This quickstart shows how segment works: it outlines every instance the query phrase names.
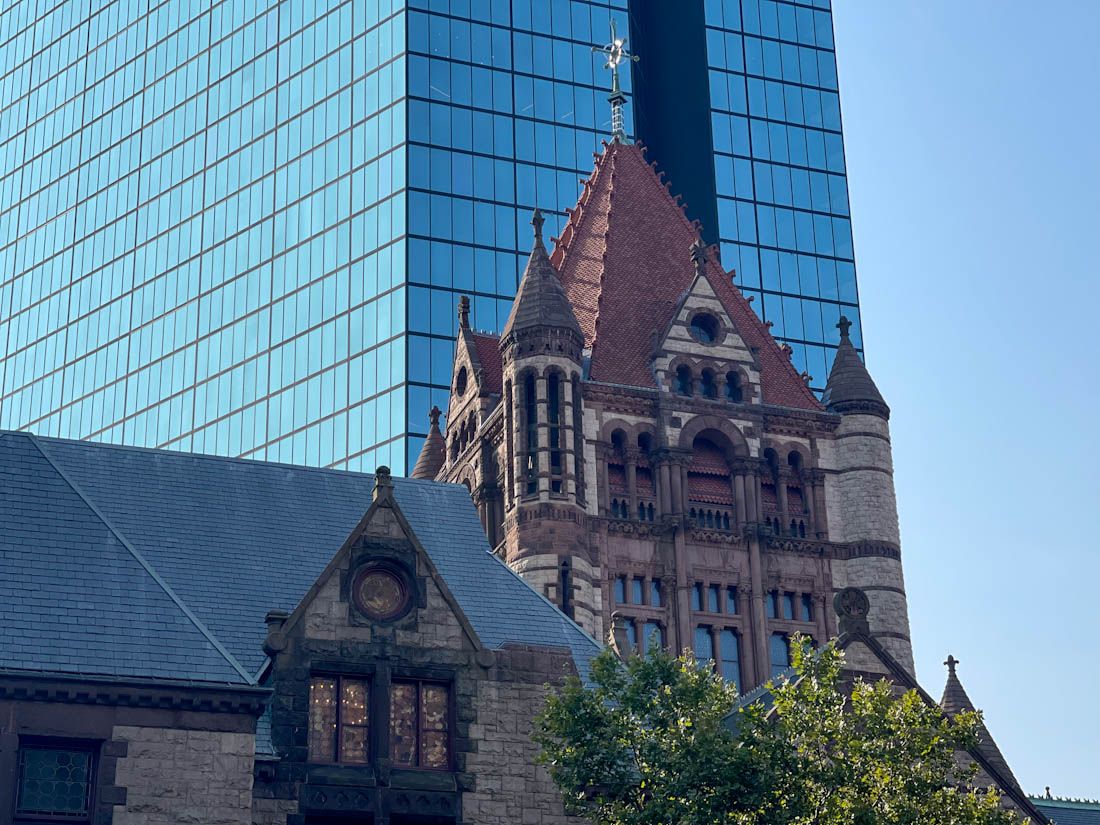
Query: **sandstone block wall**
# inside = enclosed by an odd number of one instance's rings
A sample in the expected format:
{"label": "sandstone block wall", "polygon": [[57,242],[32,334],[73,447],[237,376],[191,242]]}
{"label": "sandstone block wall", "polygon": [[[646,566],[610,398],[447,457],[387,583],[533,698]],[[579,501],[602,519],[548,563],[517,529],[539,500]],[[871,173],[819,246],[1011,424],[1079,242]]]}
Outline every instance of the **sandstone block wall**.
{"label": "sandstone block wall", "polygon": [[252,822],[252,793],[254,750],[254,734],[118,725],[113,728],[112,739],[128,742],[127,755],[117,761],[115,784],[127,789],[126,804],[114,807],[113,825],[174,825],[178,823],[201,823],[205,825],[241,825]]}
{"label": "sandstone block wall", "polygon": [[479,825],[583,825],[583,820],[565,815],[561,794],[545,767],[536,764],[538,748],[530,738],[533,720],[543,705],[547,687],[537,683],[488,680],[480,683],[476,700],[478,719],[470,728],[470,737],[478,742],[477,752],[467,755],[467,771],[475,776],[475,790],[463,794],[463,821]]}

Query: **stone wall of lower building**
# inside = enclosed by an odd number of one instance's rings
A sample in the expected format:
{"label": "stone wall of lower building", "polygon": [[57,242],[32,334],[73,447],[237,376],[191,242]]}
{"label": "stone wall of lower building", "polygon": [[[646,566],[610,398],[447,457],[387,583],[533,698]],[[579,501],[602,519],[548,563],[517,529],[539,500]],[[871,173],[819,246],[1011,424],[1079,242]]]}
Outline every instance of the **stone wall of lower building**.
{"label": "stone wall of lower building", "polygon": [[470,738],[477,742],[477,750],[466,757],[466,770],[474,779],[474,788],[462,795],[463,822],[486,825],[582,825],[583,820],[565,815],[561,794],[545,767],[537,763],[538,747],[531,739],[534,719],[541,709],[547,695],[547,683],[559,683],[572,667],[567,655],[544,650],[510,650],[496,652],[498,664],[491,670],[488,679],[479,682],[476,699],[477,719],[470,727]]}
{"label": "stone wall of lower building", "polygon": [[114,808],[113,825],[175,825],[179,823],[201,823],[205,825],[246,825],[252,821],[252,797],[254,746],[254,734],[118,725],[113,730],[112,740],[127,743],[126,756],[117,760],[115,784],[127,788],[126,803]]}

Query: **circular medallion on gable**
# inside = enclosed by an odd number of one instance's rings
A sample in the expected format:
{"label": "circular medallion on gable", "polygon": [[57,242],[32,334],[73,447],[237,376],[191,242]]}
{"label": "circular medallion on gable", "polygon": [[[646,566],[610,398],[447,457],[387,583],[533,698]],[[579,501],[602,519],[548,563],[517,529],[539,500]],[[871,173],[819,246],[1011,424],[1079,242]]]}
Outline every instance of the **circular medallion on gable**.
{"label": "circular medallion on gable", "polygon": [[409,588],[403,577],[395,571],[386,567],[372,566],[361,570],[353,580],[352,597],[357,608],[368,617],[379,620],[392,619],[404,613],[409,601]]}

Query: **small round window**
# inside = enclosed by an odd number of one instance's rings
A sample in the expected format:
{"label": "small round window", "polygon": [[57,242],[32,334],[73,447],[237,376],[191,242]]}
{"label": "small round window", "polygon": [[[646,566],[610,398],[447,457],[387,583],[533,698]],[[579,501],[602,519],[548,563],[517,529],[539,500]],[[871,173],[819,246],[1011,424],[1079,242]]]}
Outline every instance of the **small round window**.
{"label": "small round window", "polygon": [[372,567],[359,572],[354,581],[352,594],[355,604],[361,612],[374,619],[387,619],[396,617],[403,612],[408,602],[408,590],[403,579],[393,571],[382,567]]}
{"label": "small round window", "polygon": [[690,324],[690,330],[693,337],[697,340],[703,343],[712,343],[717,340],[719,332],[719,325],[717,320],[714,316],[703,313],[699,313],[692,318]]}

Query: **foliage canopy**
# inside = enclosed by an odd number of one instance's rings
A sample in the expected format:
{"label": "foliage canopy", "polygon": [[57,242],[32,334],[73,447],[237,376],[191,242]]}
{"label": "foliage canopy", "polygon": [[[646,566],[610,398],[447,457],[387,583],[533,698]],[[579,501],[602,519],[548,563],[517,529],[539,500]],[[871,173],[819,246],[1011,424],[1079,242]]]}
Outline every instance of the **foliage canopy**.
{"label": "foliage canopy", "polygon": [[677,659],[656,649],[625,664],[608,648],[593,661],[590,687],[572,679],[560,692],[550,694],[536,722],[534,737],[553,778],[565,796],[567,810],[599,825],[970,825],[1013,825],[1023,820],[1003,808],[994,789],[975,787],[976,765],[958,755],[977,742],[980,714],[961,713],[951,719],[912,690],[900,695],[884,680],[872,684],[857,680],[847,693],[841,679],[843,655],[830,645],[817,652],[793,643],[794,677],[772,684],[770,706],[760,702],[739,709],[737,691],[709,668],[698,666],[689,651]]}

